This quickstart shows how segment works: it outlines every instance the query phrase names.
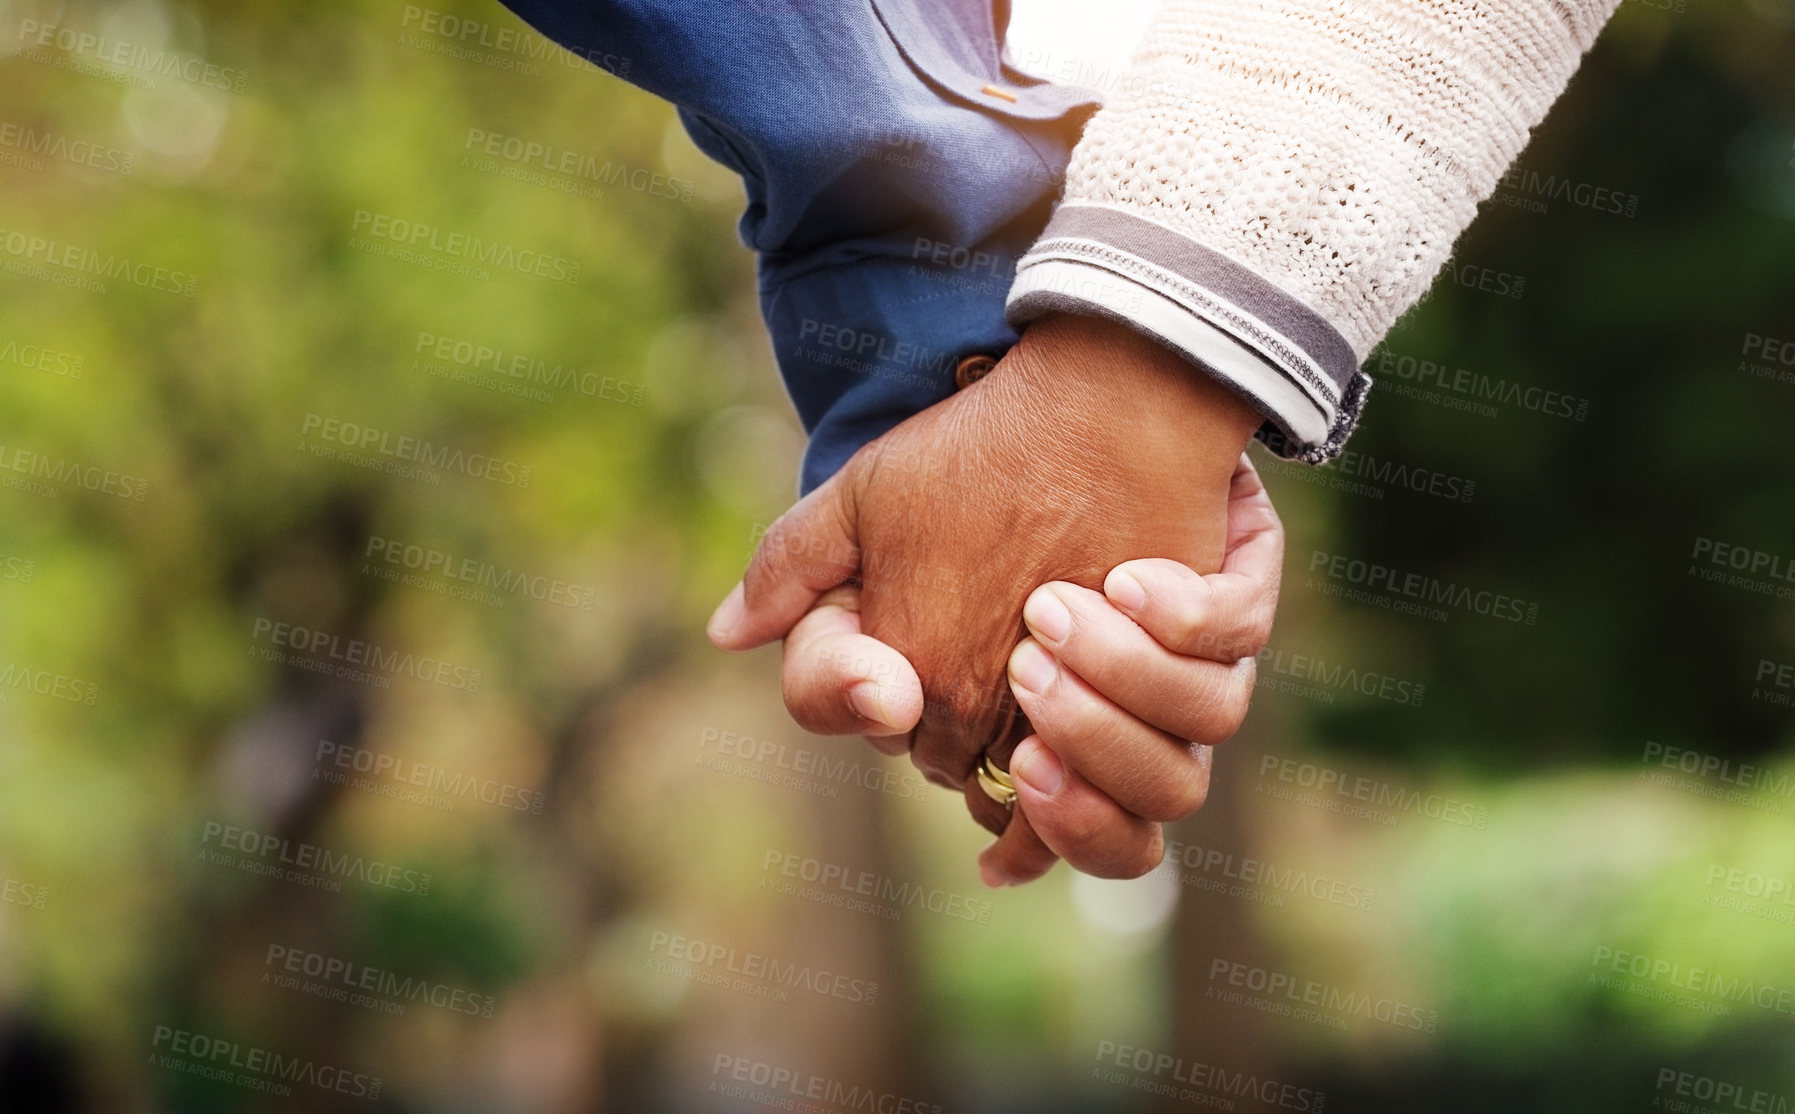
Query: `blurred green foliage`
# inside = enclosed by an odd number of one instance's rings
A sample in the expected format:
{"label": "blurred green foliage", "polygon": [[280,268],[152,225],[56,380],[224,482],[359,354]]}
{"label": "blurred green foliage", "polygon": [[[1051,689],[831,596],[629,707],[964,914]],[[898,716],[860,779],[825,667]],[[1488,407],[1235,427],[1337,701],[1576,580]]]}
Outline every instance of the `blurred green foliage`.
{"label": "blurred green foliage", "polygon": [[[823,948],[813,917],[755,906],[763,850],[822,835],[949,892],[972,893],[977,838],[950,798],[874,803],[844,820],[727,777],[696,782],[691,756],[707,728],[786,738],[770,658],[723,662],[703,645],[701,623],[791,492],[800,442],[754,315],[752,261],[732,235],[740,189],[691,149],[669,109],[590,67],[545,60],[533,74],[444,53],[389,3],[0,3],[1,122],[130,154],[129,174],[51,157],[0,164],[0,229],[197,277],[193,298],[113,278],[99,293],[36,277],[9,248],[0,265],[0,480],[48,460],[141,482],[142,500],[41,479],[0,489],[0,666],[78,684],[92,704],[16,687],[0,693],[0,877],[48,889],[42,908],[0,903],[0,1009],[66,1041],[96,1110],[261,1110],[263,1099],[146,1061],[156,1026],[183,1026],[351,1065],[375,1065],[403,1109],[552,1109],[490,1090],[552,1072],[493,1052],[583,1045],[580,1097],[655,1110],[716,1039],[686,991],[640,972],[644,937],[672,923]],[[1378,831],[1277,814],[1245,824],[1263,851],[1381,880],[1387,921],[1304,907],[1254,910],[1256,930],[1319,973],[1412,987],[1447,1020],[1431,1038],[1299,1032],[1270,1054],[1323,1073],[1350,1108],[1641,1109],[1658,1065],[1704,1055],[1740,1077],[1795,1093],[1787,1019],[1771,1010],[1708,1014],[1591,981],[1593,948],[1621,949],[1795,985],[1788,924],[1706,904],[1715,864],[1795,878],[1787,817],[1640,781],[1651,740],[1787,770],[1789,710],[1753,695],[1758,662],[1795,660],[1793,605],[1691,578],[1690,546],[1704,537],[1795,555],[1795,485],[1788,450],[1795,386],[1741,371],[1748,334],[1795,339],[1795,81],[1787,7],[1693,2],[1685,12],[1629,2],[1522,162],[1542,174],[1636,200],[1631,217],[1555,198],[1544,212],[1493,202],[1457,250],[1458,265],[1526,280],[1519,299],[1444,280],[1383,349],[1589,400],[1581,421],[1507,405],[1485,418],[1378,388],[1354,450],[1476,481],[1468,503],[1391,490],[1369,499],[1273,468],[1269,478],[1292,535],[1278,645],[1426,684],[1425,703],[1266,695],[1241,749],[1258,743],[1468,797],[1490,810],[1484,831],[1423,824]],[[986,932],[935,917],[829,943],[888,976],[890,1047],[965,1109],[1130,1109],[1131,1095],[1084,1080],[1096,1041],[1168,1029],[1201,959],[1165,927],[1117,933],[1084,913],[1110,899],[1059,878],[1003,900]],[[404,1025],[261,987],[267,943],[288,937],[494,995],[507,1007],[497,1028],[444,1013]],[[1375,561],[1539,603],[1534,625],[1462,614],[1434,624],[1323,596],[1306,583],[1317,550]],[[206,861],[208,824],[242,826],[430,874],[428,895],[352,883],[328,898]],[[325,739],[524,787],[540,810],[408,807],[313,777]],[[267,658],[259,624],[284,623],[478,669],[478,689],[394,678],[388,686],[341,684]],[[495,269],[484,281],[367,251],[362,226],[386,217],[578,262],[577,284]],[[28,21],[89,27],[243,71],[241,91],[72,68],[80,53],[25,50]],[[448,473],[429,483],[319,455],[315,423],[336,420],[529,468],[527,485]],[[495,606],[376,576],[387,539],[575,586],[575,606],[512,594]],[[587,181],[595,197],[520,179],[480,160],[478,134],[521,138],[677,179],[686,197]],[[429,338],[448,337],[580,372],[548,402],[454,377]],[[444,10],[516,30],[497,5],[464,0]],[[1257,756],[1224,752],[1220,775],[1250,786]],[[1239,822],[1201,816],[1183,836],[1206,844]],[[19,354],[28,344],[69,358],[47,370]],[[814,1045],[864,1029],[821,1019]]]}

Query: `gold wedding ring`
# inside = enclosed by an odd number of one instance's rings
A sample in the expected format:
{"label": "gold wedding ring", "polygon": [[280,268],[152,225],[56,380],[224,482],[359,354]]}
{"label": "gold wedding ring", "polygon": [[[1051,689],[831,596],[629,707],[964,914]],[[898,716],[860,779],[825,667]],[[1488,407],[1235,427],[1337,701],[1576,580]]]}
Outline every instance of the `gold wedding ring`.
{"label": "gold wedding ring", "polygon": [[1012,806],[1017,798],[1017,793],[1009,773],[998,768],[987,752],[982,767],[976,771],[979,786],[987,796],[1007,808]]}

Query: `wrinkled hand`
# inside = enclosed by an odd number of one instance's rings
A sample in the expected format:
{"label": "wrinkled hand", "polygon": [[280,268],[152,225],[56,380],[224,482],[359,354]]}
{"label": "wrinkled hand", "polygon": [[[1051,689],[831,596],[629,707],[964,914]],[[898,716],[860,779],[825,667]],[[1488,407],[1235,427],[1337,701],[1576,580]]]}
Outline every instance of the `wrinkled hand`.
{"label": "wrinkled hand", "polygon": [[[1089,318],[1051,318],[1036,324],[988,376],[863,448],[841,472],[794,507],[769,530],[740,585],[712,620],[712,639],[726,649],[747,649],[787,634],[849,654],[876,639],[915,665],[855,686],[849,696],[868,733],[899,731],[915,721],[909,741],[913,759],[933,781],[965,790],[976,817],[996,832],[1009,818],[977,789],[971,773],[988,747],[1002,763],[1028,730],[1005,685],[1005,666],[1023,633],[1022,606],[1033,587],[1057,580],[1095,591],[1116,564],[1139,557],[1166,557],[1199,572],[1213,572],[1222,562],[1230,481],[1244,444],[1259,419],[1248,406],[1168,351],[1124,328]],[[1184,786],[1207,780],[1206,752],[1180,744],[1167,756],[1166,770]],[[795,631],[822,594],[858,580],[860,593],[837,591]],[[1115,863],[1104,873],[1138,873],[1139,863]]]}
{"label": "wrinkled hand", "polygon": [[[1109,876],[1136,876],[1158,865],[1164,844],[1160,825],[1116,803],[1166,789],[1138,782],[1186,740],[1207,746],[1232,737],[1242,724],[1254,684],[1256,656],[1267,641],[1276,608],[1283,553],[1282,526],[1251,463],[1242,456],[1230,487],[1227,554],[1221,572],[1202,577],[1177,562],[1155,558],[1124,563],[1106,577],[1103,597],[1068,582],[1045,585],[1031,594],[1023,612],[1032,637],[1067,676],[1037,697],[1011,679],[1012,690],[1038,733],[1018,746],[1010,767],[1019,791],[1018,813],[979,859],[987,885],[1019,884],[1043,875],[1062,856],[1078,870]],[[896,709],[896,724],[868,740],[889,753],[901,753],[922,709],[921,689],[908,662],[894,650],[860,632],[857,587],[832,588],[785,639],[784,681],[787,705],[801,725],[818,734],[858,734],[887,711],[868,701],[880,688],[913,694]],[[1201,781],[1171,783],[1186,795],[1164,812],[1193,812],[1207,794],[1207,762],[1197,767]],[[1059,599],[1070,622],[1063,625],[1052,617],[1048,599]]]}
{"label": "wrinkled hand", "polygon": [[[1146,558],[1119,566],[1106,578],[1102,595],[1072,584],[1052,583],[1032,592],[1023,613],[1031,634],[1011,656],[1011,688],[1037,733],[1019,744],[1009,766],[1018,790],[1017,815],[980,859],[987,884],[1019,884],[1044,874],[1060,856],[1085,872],[1130,878],[1157,867],[1164,850],[1160,821],[1179,819],[1201,808],[1209,789],[1209,748],[1235,735],[1244,720],[1256,678],[1256,656],[1268,641],[1276,607],[1283,554],[1283,528],[1254,468],[1243,454],[1233,480],[1227,518],[1228,540],[1222,571],[1204,577],[1171,560]],[[1187,750],[1198,759],[1193,766],[1180,760]]]}

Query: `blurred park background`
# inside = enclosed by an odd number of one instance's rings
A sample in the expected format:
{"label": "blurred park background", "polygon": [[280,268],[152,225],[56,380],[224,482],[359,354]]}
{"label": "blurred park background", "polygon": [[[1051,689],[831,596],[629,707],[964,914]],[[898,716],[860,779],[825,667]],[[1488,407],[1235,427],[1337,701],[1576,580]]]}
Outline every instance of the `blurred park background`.
{"label": "blurred park background", "polygon": [[752,259],[733,237],[741,187],[697,153],[666,106],[550,46],[488,0],[0,1],[0,1112],[941,1110],[963,1112],[1792,1110],[1795,1092],[1795,6],[1787,0],[1629,0],[1435,288],[1368,365],[1379,381],[1351,456],[1319,473],[1260,458],[1290,533],[1283,606],[1248,728],[1220,754],[1210,807],[1174,832],[1166,867],[1130,885],[1054,875],[1018,892],[983,891],[964,805],[854,741],[806,737],[780,707],[775,649],[733,659],[708,648],[701,625],[792,492],[801,439],[756,317]]}

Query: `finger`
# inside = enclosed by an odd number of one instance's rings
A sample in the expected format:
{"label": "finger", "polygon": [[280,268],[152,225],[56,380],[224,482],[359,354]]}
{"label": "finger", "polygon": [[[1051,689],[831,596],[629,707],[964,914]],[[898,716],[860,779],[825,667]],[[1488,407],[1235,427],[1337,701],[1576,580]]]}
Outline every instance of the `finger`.
{"label": "finger", "polygon": [[1255,656],[1268,642],[1276,607],[1279,568],[1274,566],[1267,572],[1256,567],[1257,557],[1249,557],[1255,564],[1253,572],[1222,572],[1203,576],[1177,561],[1159,558],[1140,559],[1117,565],[1105,579],[1104,596],[1166,649],[1181,655],[1228,663]]}
{"label": "finger", "polygon": [[820,593],[849,581],[859,570],[860,559],[849,473],[836,475],[792,507],[770,527],[750,561],[744,577],[714,613],[708,625],[709,637],[721,649],[737,651],[750,649],[786,635],[811,608]]}
{"label": "finger", "polygon": [[1062,667],[1033,637],[1024,639],[1010,658],[1010,675],[1015,694],[1040,740],[1050,745],[1052,753],[1127,811],[1148,820],[1171,821],[1193,813],[1205,802],[1209,781],[1208,748],[1161,731],[1120,709],[1074,673]]}
{"label": "finger", "polygon": [[840,587],[826,592],[790,632],[785,642],[782,676],[785,703],[794,720],[807,730],[822,735],[864,734],[873,745],[886,753],[903,754],[908,748],[908,734],[921,716],[923,701],[920,682],[909,662],[894,649],[861,632],[857,588]]}
{"label": "finger", "polygon": [[1149,559],[1126,562],[1113,569],[1105,582],[1105,595],[1170,650],[1219,661],[1232,661],[1257,654],[1269,640],[1277,604],[1284,552],[1284,533],[1281,521],[1250,458],[1243,452],[1231,480],[1228,508],[1228,535],[1222,570],[1204,577],[1173,560]]}
{"label": "finger", "polygon": [[1116,608],[1102,595],[1072,583],[1054,582],[1036,589],[1025,604],[1024,617],[1032,635],[1061,663],[1120,710],[1175,738],[1213,745],[1226,741],[1238,731],[1250,706],[1257,660],[1250,656],[1229,664],[1174,653]]}
{"label": "finger", "polygon": [[1280,518],[1249,456],[1243,452],[1231,479],[1228,509],[1228,537],[1223,571],[1244,573],[1258,577],[1266,566],[1274,570],[1281,568],[1284,542],[1284,533]]}
{"label": "finger", "polygon": [[981,852],[978,859],[982,878],[987,886],[994,888],[1024,884],[1045,875],[1060,858],[1037,834],[1027,815],[1020,809],[1016,809],[1009,818],[1008,823],[996,840]]}
{"label": "finger", "polygon": [[991,850],[1004,871],[1014,870],[1019,878],[1041,860],[1029,842],[1030,836],[1078,870],[1102,878],[1132,878],[1142,876],[1158,866],[1164,854],[1164,838],[1160,825],[1130,812],[1081,776],[1035,735],[1019,744],[1010,769],[1018,791],[1016,821],[1026,820],[1031,832],[1017,835],[1009,845],[1001,838]]}

